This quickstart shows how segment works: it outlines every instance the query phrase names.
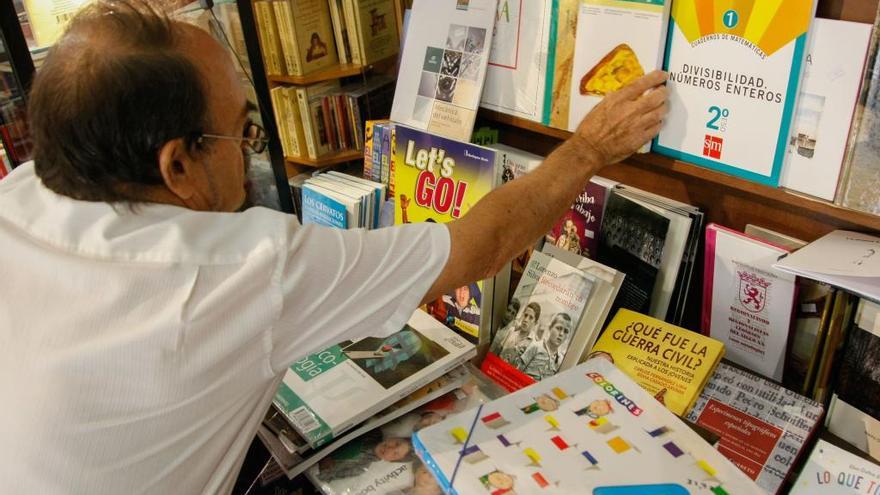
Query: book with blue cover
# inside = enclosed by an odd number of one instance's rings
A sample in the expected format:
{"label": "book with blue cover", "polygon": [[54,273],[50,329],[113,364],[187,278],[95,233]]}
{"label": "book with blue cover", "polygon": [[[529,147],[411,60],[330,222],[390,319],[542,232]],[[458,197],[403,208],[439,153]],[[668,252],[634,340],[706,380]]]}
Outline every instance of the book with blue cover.
{"label": "book with blue cover", "polygon": [[607,360],[596,358],[581,365],[505,397],[446,419],[413,435],[414,449],[439,482],[446,494],[487,494],[670,495],[739,495],[762,493],[760,488],[697,434]]}
{"label": "book with blue cover", "polygon": [[343,229],[348,229],[348,216],[347,207],[340,201],[325,194],[319,189],[310,184],[305,184],[302,189],[302,224],[314,224]]}

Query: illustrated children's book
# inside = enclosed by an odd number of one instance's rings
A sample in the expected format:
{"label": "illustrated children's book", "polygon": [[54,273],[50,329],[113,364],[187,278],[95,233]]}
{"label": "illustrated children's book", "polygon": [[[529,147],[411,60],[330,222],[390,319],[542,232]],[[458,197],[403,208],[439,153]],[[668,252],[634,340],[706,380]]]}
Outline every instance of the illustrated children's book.
{"label": "illustrated children's book", "polygon": [[[492,149],[444,138],[397,124],[395,128],[394,154],[395,200],[395,224],[423,222],[445,223],[463,217],[478,201],[493,189],[497,153]],[[494,321],[499,321],[504,310],[503,304],[493,307],[494,300],[505,301],[508,288],[505,284],[510,271],[490,279],[466,285],[428,305],[428,310],[435,318],[467,336],[474,342],[488,344],[490,331]]]}
{"label": "illustrated children's book", "polygon": [[803,452],[807,443],[819,425],[823,414],[823,407],[818,403],[746,371],[721,363],[705,388],[687,419],[720,435],[718,450],[748,475],[769,495],[778,493]]}
{"label": "illustrated children's book", "polygon": [[760,493],[760,489],[731,463],[612,364],[602,359],[594,359],[532,386],[419,431],[412,436],[415,450],[438,480],[445,493],[455,494],[582,495],[748,495]]}
{"label": "illustrated children's book", "polygon": [[454,368],[476,354],[474,346],[418,309],[402,330],[384,339],[369,337],[356,342],[344,342],[297,361],[287,371],[274,399],[274,403],[312,448],[317,448],[378,412],[389,404],[402,398]]}
{"label": "illustrated children's book", "polygon": [[466,141],[470,139],[485,79],[498,0],[415,0],[401,59],[398,79],[391,115],[392,121],[453,139]]}
{"label": "illustrated children's book", "polygon": [[486,79],[481,100],[482,107],[530,120],[541,121],[544,105],[548,49],[551,29],[553,0],[499,0],[494,32],[492,38]]}
{"label": "illustrated children's book", "polygon": [[715,370],[724,353],[724,345],[720,342],[702,335],[626,309],[621,309],[612,320],[594,347],[590,355],[604,357],[615,364],[656,399],[677,415],[683,416],[690,411]]}
{"label": "illustrated children's book", "polygon": [[816,7],[816,0],[785,0],[775,1],[749,0],[734,2],[719,0],[675,0],[672,8],[664,70],[669,71],[669,111],[662,129],[653,146],[653,151],[678,159],[768,185],[777,186],[785,159],[806,47],[807,35]]}
{"label": "illustrated children's book", "polygon": [[498,330],[482,366],[483,372],[511,392],[554,375],[560,370],[566,358],[573,337],[597,279],[575,267],[535,251],[515,292],[511,303],[516,309],[517,314],[505,327]]}
{"label": "illustrated children's book", "polygon": [[787,345],[791,326],[796,294],[795,276],[772,267],[780,257],[789,254],[787,250],[764,241],[711,223],[706,229],[706,244],[702,330],[706,334],[725,343],[728,358],[738,364],[777,381],[782,381]]}
{"label": "illustrated children's book", "polygon": [[793,495],[859,495],[875,493],[880,485],[880,466],[867,460],[861,458],[823,440],[819,440],[796,482],[789,493]]}

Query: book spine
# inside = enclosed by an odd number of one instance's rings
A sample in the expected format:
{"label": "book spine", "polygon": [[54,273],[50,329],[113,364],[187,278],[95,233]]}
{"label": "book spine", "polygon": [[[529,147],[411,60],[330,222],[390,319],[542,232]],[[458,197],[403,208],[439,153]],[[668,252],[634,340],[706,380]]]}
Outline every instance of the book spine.
{"label": "book spine", "polygon": [[328,122],[325,120],[323,112],[323,95],[317,97],[311,98],[309,102],[309,116],[311,124],[315,132],[315,136],[316,152],[318,157],[325,156],[330,150],[330,146],[332,142],[327,139],[327,128]]}
{"label": "book spine", "polygon": [[[331,96],[326,95],[321,98],[320,105],[320,112],[321,118],[324,123],[323,128],[326,142],[327,142],[330,149],[336,149],[338,144],[336,139],[335,124],[333,118],[333,114],[331,106]],[[317,128],[321,128],[320,124]]]}
{"label": "book spine", "polygon": [[370,180],[373,180],[373,169],[372,138],[374,131],[372,121],[368,121],[365,126],[364,131],[364,145],[363,149],[364,153],[364,160],[363,177]]}
{"label": "book spine", "polygon": [[541,122],[544,126],[549,126],[552,109],[553,100],[552,100],[555,75],[556,59],[557,35],[559,20],[559,0],[552,0],[550,29],[548,45],[548,52],[546,64],[544,100]]}
{"label": "book spine", "polygon": [[372,180],[377,182],[384,183],[382,172],[382,136],[385,130],[385,124],[378,122],[374,124],[373,131],[372,153],[373,173]]}
{"label": "book spine", "polygon": [[282,97],[283,107],[287,117],[288,135],[291,148],[290,150],[291,156],[302,156],[303,150],[301,124],[297,110],[297,105],[295,100],[295,96],[292,92],[294,88],[283,88]]}
{"label": "book spine", "polygon": [[309,104],[308,101],[308,88],[296,88],[296,96],[305,138],[308,157],[312,159],[317,159],[317,144],[315,138],[315,132],[311,124]]}
{"label": "book spine", "polygon": [[284,108],[283,97],[283,88],[277,87],[270,90],[270,98],[276,122],[284,156],[290,156],[292,146],[289,139],[290,133],[288,126],[288,115]]}
{"label": "book spine", "polygon": [[337,0],[329,0],[331,20],[333,27],[334,36],[336,40],[336,44],[339,61],[340,63],[344,64],[348,62],[348,56],[346,52],[346,44],[344,38],[344,33],[343,18]]}
{"label": "book spine", "polygon": [[277,23],[271,3],[267,1],[261,1],[254,4],[254,12],[257,22],[258,32],[261,37],[264,56],[266,60],[267,70],[270,74],[278,75],[282,75],[286,72],[281,62],[280,41]]}
{"label": "book spine", "polygon": [[280,19],[279,26],[283,26],[282,31],[282,48],[289,73],[292,75],[303,76],[303,69],[299,49],[299,45],[290,3],[287,0],[275,1],[276,13]]}
{"label": "book spine", "polygon": [[347,29],[352,61],[355,64],[363,64],[363,58],[361,52],[362,47],[361,45],[358,26],[356,19],[356,0],[343,0],[343,8]]}

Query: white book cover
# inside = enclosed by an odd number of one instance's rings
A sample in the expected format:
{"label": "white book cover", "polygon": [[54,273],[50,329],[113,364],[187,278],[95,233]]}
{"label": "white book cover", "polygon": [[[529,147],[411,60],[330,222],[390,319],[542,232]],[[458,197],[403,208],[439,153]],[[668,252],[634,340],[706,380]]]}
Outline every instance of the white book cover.
{"label": "white book cover", "polygon": [[460,336],[421,310],[417,310],[402,330],[384,339],[369,337],[356,342],[345,342],[308,356],[293,364],[286,373],[274,399],[275,404],[313,448],[317,448],[393,403],[454,368],[475,355],[475,347]]}
{"label": "white book cover", "polygon": [[568,129],[573,132],[586,115],[609,93],[629,84],[641,76],[662,66],[669,12],[671,0],[582,0],[579,6],[573,72],[571,82]]}
{"label": "white book cover", "polygon": [[795,495],[875,495],[880,487],[880,466],[850,453],[825,441],[820,439],[808,459],[797,480],[789,493]]}
{"label": "white book cover", "polygon": [[486,75],[492,33],[497,13],[497,0],[414,0],[404,51],[402,55],[390,120],[418,129],[459,141],[470,141]]}
{"label": "white book cover", "polygon": [[415,433],[413,437],[414,448],[428,468],[434,473],[446,494],[586,495],[749,495],[762,493],[757,485],[638,385],[606,359],[596,358],[532,386],[452,417]]}
{"label": "white book cover", "polygon": [[669,110],[660,133],[653,143],[653,151],[670,157],[774,187],[778,186],[787,146],[807,43],[807,33],[816,8],[816,0],[794,0],[786,1],[748,0],[726,3],[697,0],[675,0],[672,9],[664,68],[668,71]]}
{"label": "white book cover", "polygon": [[795,276],[772,267],[779,257],[788,254],[787,250],[714,224],[709,224],[706,229],[706,237],[702,327],[705,334],[724,343],[726,350],[726,358],[752,371],[781,382],[796,292]]}
{"label": "white book cover", "polygon": [[540,121],[543,115],[547,68],[548,46],[551,28],[553,0],[499,0],[494,33],[492,37],[486,80],[481,101],[482,107],[534,121]]}
{"label": "white book cover", "polygon": [[788,144],[788,153],[783,168],[781,186],[830,201],[834,199],[842,164],[845,156],[850,129],[861,84],[872,27],[867,24],[817,18],[812,25],[810,38],[798,102]]}
{"label": "white book cover", "polygon": [[497,143],[487,147],[496,150],[495,188],[510,181],[525,175],[533,171],[544,161],[544,157],[531,153],[503,144]]}

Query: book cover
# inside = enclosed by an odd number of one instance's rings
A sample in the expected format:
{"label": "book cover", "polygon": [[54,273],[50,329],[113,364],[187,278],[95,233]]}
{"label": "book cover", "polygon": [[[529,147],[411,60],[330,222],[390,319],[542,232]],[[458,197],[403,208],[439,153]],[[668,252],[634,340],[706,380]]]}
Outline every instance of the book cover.
{"label": "book cover", "polygon": [[566,357],[574,333],[595,284],[595,278],[574,267],[539,252],[534,252],[511,301],[511,305],[519,308],[512,321],[497,331],[481,368],[483,372],[507,390],[514,391],[554,375],[559,371]]}
{"label": "book cover", "polygon": [[468,141],[471,136],[485,79],[492,33],[497,13],[497,0],[416,0],[413,5],[408,34],[401,59],[399,74],[391,116],[392,121],[453,139]]}
{"label": "book cover", "polygon": [[702,330],[706,334],[725,343],[729,360],[779,382],[782,378],[796,295],[796,277],[772,267],[777,260],[789,252],[785,249],[711,223],[706,229],[706,244]]}
{"label": "book cover", "polygon": [[344,342],[303,358],[292,365],[285,374],[273,402],[313,448],[317,448],[393,403],[454,368],[475,354],[475,347],[418,309],[402,330],[384,339],[369,337],[356,342]]}
{"label": "book cover", "polygon": [[761,490],[731,463],[612,364],[600,359],[595,359],[525,389],[452,417],[415,433],[412,439],[417,453],[436,476],[446,494],[501,494],[684,495],[755,494]]}
{"label": "book cover", "polygon": [[[416,129],[395,125],[395,224],[426,222],[447,223],[464,215],[493,188],[496,151],[487,148],[443,138]],[[475,339],[483,337],[486,342],[492,324],[494,287],[487,281],[481,281],[460,288],[429,305],[429,312],[441,321]]]}
{"label": "book cover", "polygon": [[880,170],[877,166],[877,158],[880,154],[880,146],[876,137],[880,131],[880,55],[880,11],[875,18],[866,67],[862,82],[862,87],[853,121],[844,169],[844,173],[835,198],[835,203],[853,209],[880,215]]}
{"label": "book cover", "polygon": [[358,27],[358,39],[361,52],[363,65],[370,65],[377,61],[397,55],[400,45],[394,9],[394,0],[357,0],[355,4]]}
{"label": "book cover", "polygon": [[266,73],[273,75],[285,75],[287,71],[284,59],[274,10],[271,2],[267,1],[258,1],[253,3],[253,11],[256,22],[259,39],[266,67]]}
{"label": "book cover", "polygon": [[669,72],[669,112],[659,135],[653,143],[653,150],[661,154],[774,187],[778,185],[787,147],[807,42],[807,33],[816,8],[816,0],[785,0],[778,2],[746,0],[732,4],[724,1],[676,0],[672,7],[664,69]]}
{"label": "book cover", "polygon": [[880,370],[880,317],[880,305],[863,299],[859,303],[854,323],[847,337],[845,346],[839,357],[840,363],[835,382],[833,401],[829,411],[828,426],[829,431],[870,455],[874,458],[880,460]]}
{"label": "book cover", "polygon": [[483,377],[472,375],[463,385],[347,443],[318,464],[307,471],[307,475],[325,495],[352,495],[359,493],[398,495],[403,493],[440,495],[441,491],[434,477],[418,459],[412,447],[411,438],[413,433],[441,421],[447,417],[504,395],[504,391]]}
{"label": "book cover", "polygon": [[670,227],[669,219],[621,195],[615,190],[609,195],[605,209],[603,221],[600,227],[600,240],[598,252],[598,261],[626,274],[624,281],[612,312],[619,308],[625,308],[642,313],[649,313],[651,298],[660,270],[666,238]]}
{"label": "book cover", "polygon": [[607,191],[605,187],[591,181],[571,206],[569,211],[556,223],[546,237],[546,242],[560,248],[588,258],[596,258],[599,245],[599,228],[602,224],[604,208]]}
{"label": "book cover", "polygon": [[798,101],[787,149],[787,154],[782,173],[781,186],[830,201],[834,200],[864,70],[868,46],[871,34],[871,25],[851,22],[817,18],[812,25]]}
{"label": "book cover", "polygon": [[721,363],[701,394],[687,419],[720,435],[719,451],[729,459],[760,486],[769,495],[779,493],[784,483],[796,465],[812,435],[821,422],[824,411],[820,404],[751,373]]}
{"label": "book cover", "polygon": [[590,356],[607,359],[616,365],[676,415],[683,416],[690,411],[724,354],[725,348],[723,343],[702,335],[626,309],[620,309],[593,348]]}
{"label": "book cover", "polygon": [[579,6],[570,93],[568,130],[574,131],[586,115],[609,93],[621,89],[652,70],[661,68],[671,0],[582,0]]}
{"label": "book cover", "polygon": [[281,11],[275,10],[279,15],[279,21],[286,24],[286,36],[282,37],[281,41],[290,74],[300,76],[308,74],[339,64],[328,1],[324,0],[275,0]]}
{"label": "book cover", "polygon": [[314,224],[343,229],[349,228],[347,206],[340,201],[324,194],[321,190],[310,184],[304,184],[302,188],[302,224]]}
{"label": "book cover", "polygon": [[499,0],[485,83],[481,100],[482,107],[518,117],[540,122],[543,115],[548,50],[552,20],[552,8],[555,0]]}
{"label": "book cover", "polygon": [[880,484],[880,466],[850,453],[823,440],[819,440],[809,457],[789,495],[812,495],[816,494],[831,495],[852,495],[875,494]]}
{"label": "book cover", "polygon": [[562,129],[567,128],[569,120],[570,95],[578,16],[580,0],[555,0],[552,12],[546,76],[544,111],[542,121],[544,125]]}

